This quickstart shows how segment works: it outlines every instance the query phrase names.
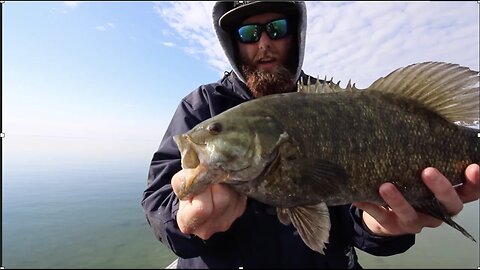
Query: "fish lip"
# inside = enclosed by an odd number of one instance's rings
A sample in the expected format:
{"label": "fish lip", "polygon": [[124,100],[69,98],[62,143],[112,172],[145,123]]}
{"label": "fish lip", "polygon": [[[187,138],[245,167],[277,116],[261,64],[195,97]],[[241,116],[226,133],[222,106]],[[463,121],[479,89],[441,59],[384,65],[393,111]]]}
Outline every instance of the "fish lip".
{"label": "fish lip", "polygon": [[180,189],[175,192],[177,196],[180,200],[190,199],[192,197],[197,193],[193,192],[190,192],[190,191],[196,182],[198,177],[207,170],[208,166],[206,166],[203,164],[199,164],[198,166],[194,168],[194,173],[191,174],[186,177],[183,182],[180,188]]}
{"label": "fish lip", "polygon": [[182,135],[177,135],[173,136],[173,139],[179,149],[179,150],[183,148],[183,144]]}
{"label": "fish lip", "polygon": [[193,139],[189,134],[185,133],[184,134],[180,134],[176,135],[173,136],[173,139],[179,148],[180,149],[181,149],[187,145],[189,144],[198,145],[206,145],[206,143],[199,143],[193,140]]}
{"label": "fish lip", "polygon": [[206,145],[206,143],[199,143],[193,140],[193,138],[189,135],[187,134],[183,134],[182,137],[189,143],[195,145]]}
{"label": "fish lip", "polygon": [[198,145],[192,141],[190,136],[186,134],[178,135],[172,137],[177,145],[179,150],[181,154],[181,160],[182,168],[196,168],[201,164],[200,157],[198,153]]}

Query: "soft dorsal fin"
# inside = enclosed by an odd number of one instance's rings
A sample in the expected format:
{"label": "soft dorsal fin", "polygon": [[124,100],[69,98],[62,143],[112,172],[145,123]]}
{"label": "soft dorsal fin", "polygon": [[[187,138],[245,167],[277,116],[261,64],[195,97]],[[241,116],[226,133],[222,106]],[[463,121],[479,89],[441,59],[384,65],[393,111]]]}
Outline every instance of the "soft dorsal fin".
{"label": "soft dorsal fin", "polygon": [[457,64],[446,63],[442,62],[426,62],[410,65],[396,70],[392,72],[384,78],[377,79],[372,85],[365,89],[365,91],[379,91],[392,93],[396,95],[415,100],[427,108],[441,115],[448,120],[452,122],[458,121],[468,123],[478,120],[479,114],[479,72],[471,70],[467,67],[463,67]]}

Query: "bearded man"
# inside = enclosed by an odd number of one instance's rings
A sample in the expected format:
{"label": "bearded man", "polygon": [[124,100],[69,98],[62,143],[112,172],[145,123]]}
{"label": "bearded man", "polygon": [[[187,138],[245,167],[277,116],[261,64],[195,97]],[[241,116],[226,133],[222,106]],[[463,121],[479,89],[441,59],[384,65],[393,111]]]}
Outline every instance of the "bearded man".
{"label": "bearded man", "polygon": [[[179,200],[174,192],[192,169],[182,169],[180,153],[173,140],[174,135],[185,133],[199,123],[237,105],[252,99],[272,94],[296,91],[298,81],[315,80],[302,71],[306,36],[306,7],[304,2],[292,1],[275,2],[257,1],[245,1],[223,2],[215,3],[213,10],[213,22],[217,37],[233,69],[217,82],[201,86],[182,99],[151,162],[147,187],[143,194],[142,203],[147,219],[157,238],[178,256],[177,268],[361,268],[354,247],[375,255],[384,256],[402,253],[414,244],[416,234],[424,227],[435,227],[441,225],[441,221],[417,214],[393,186],[380,187],[382,196],[391,208],[387,209],[373,204],[363,203],[329,207],[331,225],[329,241],[323,255],[307,247],[292,225],[283,225],[277,218],[275,208],[239,194],[227,185],[216,183],[192,198]],[[432,191],[453,215],[461,210],[462,202],[450,183],[438,172],[431,169],[423,173],[423,180],[436,183]],[[478,165],[475,177],[470,168],[468,178],[478,177]]]}

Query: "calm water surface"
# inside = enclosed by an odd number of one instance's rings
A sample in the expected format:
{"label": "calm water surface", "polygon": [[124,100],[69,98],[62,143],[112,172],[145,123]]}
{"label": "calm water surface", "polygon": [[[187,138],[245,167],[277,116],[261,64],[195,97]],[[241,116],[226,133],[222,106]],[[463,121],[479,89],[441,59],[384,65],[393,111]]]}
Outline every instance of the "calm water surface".
{"label": "calm water surface", "polygon": [[[145,187],[149,161],[158,143],[150,141],[136,142],[128,140],[114,140],[78,138],[32,137],[3,138],[3,151],[2,252],[2,267],[9,268],[163,268],[177,257],[156,240],[144,217],[140,203],[141,195]],[[436,229],[426,229],[418,236],[416,245],[404,254],[388,257],[376,257],[359,252],[361,264],[366,268],[477,268],[479,264],[479,246],[448,226],[444,225]],[[479,241],[479,206],[477,201],[466,205],[465,209],[455,220]]]}

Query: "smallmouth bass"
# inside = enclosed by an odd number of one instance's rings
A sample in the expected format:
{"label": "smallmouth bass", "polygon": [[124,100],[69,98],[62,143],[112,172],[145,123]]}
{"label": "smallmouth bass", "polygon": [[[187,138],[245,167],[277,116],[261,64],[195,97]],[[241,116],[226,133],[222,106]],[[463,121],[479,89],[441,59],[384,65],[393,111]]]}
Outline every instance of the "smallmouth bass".
{"label": "smallmouth bass", "polygon": [[293,224],[306,245],[322,254],[329,237],[330,222],[327,206],[347,204],[356,201],[369,201],[386,205],[378,193],[379,186],[388,180],[394,183],[409,203],[417,210],[442,220],[475,242],[473,237],[454,221],[421,180],[421,171],[427,167],[435,167],[455,185],[463,183],[465,168],[472,163],[480,163],[480,141],[477,130],[454,124],[458,121],[469,123],[478,120],[479,104],[479,72],[454,64],[439,62],[428,62],[415,64],[395,70],[384,78],[380,78],[367,88],[360,90],[348,84],[346,89],[330,82],[302,85],[298,92],[272,95],[250,100],[202,122],[184,134],[173,136],[181,154],[183,168],[196,168],[195,172],[183,184],[177,195],[180,200],[196,194],[215,182],[229,184],[237,191],[264,203],[277,207],[277,216],[283,224]]}

